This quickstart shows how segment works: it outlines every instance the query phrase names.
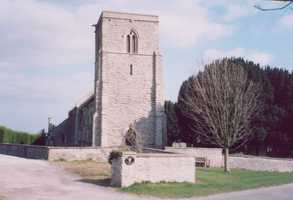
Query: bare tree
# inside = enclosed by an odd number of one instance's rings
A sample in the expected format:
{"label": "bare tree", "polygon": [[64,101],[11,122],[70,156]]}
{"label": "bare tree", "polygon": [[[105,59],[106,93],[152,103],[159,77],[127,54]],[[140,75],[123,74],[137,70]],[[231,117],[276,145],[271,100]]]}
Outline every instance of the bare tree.
{"label": "bare tree", "polygon": [[229,148],[242,145],[247,142],[252,133],[251,127],[251,123],[254,117],[259,111],[259,96],[260,86],[248,79],[248,75],[245,69],[241,66],[232,62],[232,61],[226,58],[222,60],[217,60],[210,64],[205,66],[204,71],[199,73],[196,77],[192,78],[191,83],[187,86],[189,91],[188,94],[180,95],[178,99],[181,108],[185,110],[183,114],[193,122],[188,125],[193,131],[203,137],[209,142],[223,148],[224,152],[224,166],[226,172],[230,171],[228,164]]}
{"label": "bare tree", "polygon": [[265,8],[259,5],[255,5],[256,8],[262,11],[273,11],[282,10],[287,8],[291,6],[292,4],[293,6],[293,0],[269,0],[273,2],[276,1],[274,2],[279,2],[283,4],[284,5],[278,6],[280,7],[269,8]]}

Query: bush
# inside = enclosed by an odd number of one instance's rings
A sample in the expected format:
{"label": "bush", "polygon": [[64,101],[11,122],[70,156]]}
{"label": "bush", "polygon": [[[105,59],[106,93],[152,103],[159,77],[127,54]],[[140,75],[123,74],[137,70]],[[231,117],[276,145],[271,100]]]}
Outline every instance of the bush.
{"label": "bush", "polygon": [[19,144],[31,144],[41,135],[37,134],[34,134],[25,132],[17,131],[7,128],[3,126],[0,126],[0,143],[4,143]]}
{"label": "bush", "polygon": [[122,152],[120,151],[112,151],[109,156],[108,159],[108,163],[111,164],[112,164],[112,160],[115,159],[116,159],[120,157],[122,157]]}
{"label": "bush", "polygon": [[4,130],[2,129],[0,129],[0,143],[3,143],[4,137]]}

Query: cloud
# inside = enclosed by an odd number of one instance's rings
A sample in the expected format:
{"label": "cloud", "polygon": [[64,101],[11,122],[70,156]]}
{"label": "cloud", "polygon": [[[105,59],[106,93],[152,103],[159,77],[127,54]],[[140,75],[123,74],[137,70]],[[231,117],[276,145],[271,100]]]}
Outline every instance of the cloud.
{"label": "cloud", "polygon": [[[24,1],[20,0],[2,0],[0,10],[0,30],[1,34],[0,41],[0,68],[3,73],[1,77],[3,80],[5,75],[9,78],[13,78],[23,71],[30,71],[35,74],[43,69],[49,72],[56,71],[76,71],[75,75],[86,72],[88,67],[83,68],[79,66],[93,66],[94,60],[94,34],[91,25],[97,21],[100,13],[104,9],[109,10],[109,9],[133,12],[152,13],[159,15],[161,20],[160,27],[162,40],[171,45],[185,47],[192,46],[196,44],[200,41],[216,40],[225,37],[233,32],[233,27],[228,25],[217,22],[211,21],[208,16],[207,9],[200,5],[198,1],[186,0],[183,5],[180,0],[175,0],[168,2],[168,4],[162,2],[152,3],[146,0],[140,1],[129,0],[89,1],[85,1],[76,7],[71,7],[46,1],[28,0]],[[21,75],[22,83],[31,82],[32,77]],[[48,87],[53,87],[51,83],[56,81],[54,77],[51,78],[47,75],[47,80]],[[2,93],[5,88],[1,88]]]}
{"label": "cloud", "polygon": [[218,22],[212,21],[208,16],[208,12],[206,8],[202,7],[195,1],[187,1],[182,5],[181,1],[175,1],[172,8],[168,7],[156,12],[160,16],[161,26],[161,37],[163,41],[174,46],[185,47],[189,47],[198,44],[201,40],[206,42],[223,38],[229,36],[234,32],[234,28],[230,25]]}
{"label": "cloud", "polygon": [[198,1],[186,0],[183,5],[180,0],[169,1],[168,4],[160,2],[156,3],[150,3],[146,0],[138,1],[129,0],[89,1],[85,1],[85,3],[70,9],[62,4],[62,6],[46,1],[28,0],[24,1],[18,0],[13,1],[7,0],[1,1],[0,16],[0,30],[1,34],[0,43],[1,48],[0,52],[1,68],[22,67],[38,68],[43,67],[56,68],[60,65],[73,65],[88,64],[90,60],[93,62],[94,34],[91,25],[97,21],[101,10],[105,9],[147,13],[153,13],[160,16],[160,27],[162,39],[165,43],[174,46],[187,47],[195,45],[200,41],[207,41],[220,39],[233,33],[233,26],[210,20],[209,20],[207,9],[200,5]]}
{"label": "cloud", "polygon": [[73,102],[77,101],[80,96],[85,94],[94,89],[89,86],[93,86],[93,75],[87,72],[75,74],[69,74],[66,76],[30,76],[18,73],[8,73],[2,72],[0,75],[0,79],[4,84],[0,84],[0,98],[11,98],[16,99],[19,101],[31,101],[35,102],[37,101],[52,102],[56,103],[57,102]]}
{"label": "cloud", "polygon": [[249,9],[247,5],[232,4],[228,4],[227,6],[226,4],[226,13],[223,18],[224,20],[224,21],[228,22],[235,21],[241,18],[253,15],[256,11],[251,9]]}
{"label": "cloud", "polygon": [[[20,113],[19,109],[15,105],[20,104],[28,110],[35,113],[34,117],[44,118],[42,116],[54,115],[60,121],[74,104],[76,100],[93,88],[93,70],[94,66],[93,43],[94,33],[91,24],[97,20],[97,16],[90,16],[81,10],[74,11],[44,1],[28,0],[24,1],[18,0],[2,0],[0,10],[0,30],[1,34],[0,41],[0,79],[2,84],[0,86],[0,98],[1,104],[11,108],[10,112],[7,111],[6,118],[1,119],[0,123],[7,123],[12,127],[17,127],[22,121],[15,121],[11,113]],[[42,126],[38,123],[35,124],[31,123],[31,127],[23,127],[23,129],[30,130],[40,129]],[[4,116],[6,108],[1,105],[1,112]],[[68,109],[65,113],[60,107],[60,105]],[[25,112],[21,116],[29,116],[32,114]],[[32,122],[37,119],[31,118]],[[51,109],[55,107],[59,109]]]}
{"label": "cloud", "polygon": [[160,30],[161,40],[165,43],[175,47],[188,47],[196,45],[201,41],[208,41],[220,39],[231,35],[234,31],[233,26],[225,23],[218,22],[209,18],[207,7],[202,6],[198,0],[185,0],[183,4],[181,0],[172,0],[167,3],[163,1],[157,1],[156,3],[145,0],[138,1],[132,0],[120,0],[118,1],[110,0],[106,2],[108,3],[92,4],[78,8],[83,13],[88,13],[97,12],[97,7],[101,10],[114,10],[158,15],[160,19]]}
{"label": "cloud", "polygon": [[65,76],[41,76],[43,75],[35,76],[30,76],[19,73],[10,73],[0,72],[0,78],[1,82],[0,87],[0,103],[1,101],[0,109],[1,111],[0,124],[5,124],[10,127],[16,128],[21,130],[34,131],[39,130],[46,127],[46,121],[48,116],[53,117],[54,122],[57,124],[64,120],[69,110],[72,109],[75,104],[79,102],[80,98],[90,93],[93,93],[93,74],[85,72],[76,74],[72,73]]}
{"label": "cloud", "polygon": [[0,46],[2,47],[0,51],[0,59],[2,62],[2,68],[4,63],[18,67],[56,67],[59,65],[88,63],[89,57],[91,54],[91,41],[93,37],[93,33],[90,29],[90,25],[84,17],[78,13],[71,12],[53,5],[43,2],[31,0],[23,1],[11,1],[6,0],[1,1],[0,16],[0,29],[1,33]]}
{"label": "cloud", "polygon": [[197,44],[201,41],[206,41],[216,40],[225,37],[229,35],[233,32],[233,28],[230,26],[209,22],[207,21],[208,20],[196,12],[191,16],[173,16],[168,13],[161,15],[162,26],[161,37],[163,41],[174,46],[181,47],[186,47],[193,46]]}
{"label": "cloud", "polygon": [[[51,108],[62,105],[73,105],[77,99],[90,90],[93,85],[94,51],[94,34],[91,25],[96,23],[102,10],[112,10],[153,14],[159,15],[161,40],[169,47],[193,47],[197,44],[221,39],[230,35],[234,32],[234,28],[231,24],[210,18],[207,7],[203,6],[199,0],[185,0],[183,4],[181,0],[151,2],[146,0],[118,0],[96,1],[92,0],[68,2],[64,1],[26,0],[2,0],[0,10],[0,30],[1,34],[0,41],[0,77],[1,83],[6,83],[0,85],[0,103],[6,107],[13,107],[11,99],[20,101],[29,106],[32,106],[26,110],[35,109],[31,102],[38,102],[39,106],[35,116],[43,117],[45,112],[53,112]],[[58,119],[67,114],[56,108],[55,112]],[[13,116],[8,116],[11,120],[9,125],[13,126]],[[40,128],[38,124],[32,126]],[[10,110],[6,110],[9,115]]]}
{"label": "cloud", "polygon": [[271,54],[257,50],[252,49],[236,48],[235,49],[227,50],[228,51],[216,49],[209,49],[204,52],[204,60],[206,60],[209,62],[213,60],[218,59],[225,57],[242,57],[248,60],[250,60],[260,64],[263,65],[269,64],[273,60],[273,56]]}
{"label": "cloud", "polygon": [[293,28],[293,14],[288,14],[290,15],[287,15],[281,18],[280,21],[280,25],[285,28]]}
{"label": "cloud", "polygon": [[[218,18],[227,23],[235,22],[236,21],[242,18],[243,18],[256,14],[256,9],[254,8],[255,2],[253,1],[239,0],[235,1],[227,0],[219,0],[215,1],[203,1],[203,4],[207,6],[209,10],[213,10],[217,9],[222,11],[222,15],[216,14],[214,18]],[[214,13],[215,12],[211,13],[214,14]]]}

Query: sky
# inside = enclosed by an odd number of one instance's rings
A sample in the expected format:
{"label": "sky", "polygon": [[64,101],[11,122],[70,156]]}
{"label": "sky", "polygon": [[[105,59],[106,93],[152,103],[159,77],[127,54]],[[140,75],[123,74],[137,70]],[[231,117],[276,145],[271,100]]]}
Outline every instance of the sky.
{"label": "sky", "polygon": [[37,132],[47,127],[48,117],[52,117],[53,122],[57,124],[66,118],[68,112],[74,105],[93,91],[94,83],[94,31],[91,25],[96,23],[102,10],[133,12],[158,15],[160,20],[160,46],[163,57],[165,92],[166,99],[176,101],[179,89],[183,81],[201,70],[203,65],[215,59],[232,56],[241,57],[259,63],[263,66],[268,65],[293,70],[292,50],[293,46],[293,9],[288,9],[276,12],[263,12],[256,9],[253,5],[260,5],[268,8],[282,5],[278,3],[272,3],[262,0],[100,0],[1,0],[0,17],[0,124],[18,130]]}

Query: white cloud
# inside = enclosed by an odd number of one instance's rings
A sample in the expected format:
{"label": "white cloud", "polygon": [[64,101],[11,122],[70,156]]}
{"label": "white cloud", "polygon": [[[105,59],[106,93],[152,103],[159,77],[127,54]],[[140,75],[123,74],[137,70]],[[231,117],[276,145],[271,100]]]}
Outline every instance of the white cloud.
{"label": "white cloud", "polygon": [[181,1],[175,1],[173,8],[168,7],[156,12],[160,16],[161,26],[161,35],[162,40],[169,44],[176,46],[182,47],[186,47],[196,45],[200,41],[207,41],[215,40],[231,35],[235,29],[230,25],[229,25],[209,20],[207,8],[202,7],[195,1],[186,1],[186,3],[182,4]]}
{"label": "white cloud", "polygon": [[59,65],[77,65],[93,63],[93,42],[94,36],[93,29],[90,25],[97,21],[101,10],[106,9],[140,12],[145,13],[153,13],[160,16],[160,27],[162,40],[171,45],[185,47],[194,45],[201,41],[217,40],[229,35],[233,32],[233,26],[209,20],[207,9],[200,5],[198,1],[187,0],[183,3],[179,0],[168,1],[168,4],[162,2],[152,3],[146,0],[141,1],[125,0],[113,1],[115,0],[103,1],[87,1],[79,6],[71,9],[52,3],[48,3],[44,1],[30,0],[23,1],[19,0],[12,1],[8,0],[2,0],[0,10],[0,30],[1,34],[0,43],[1,48],[0,51],[1,68],[22,67],[38,68],[42,67],[59,68]]}
{"label": "white cloud", "polygon": [[78,100],[80,96],[86,94],[90,91],[93,91],[93,75],[85,72],[76,74],[69,74],[66,76],[30,76],[18,73],[8,73],[2,72],[0,75],[0,81],[6,84],[0,84],[0,98],[4,98],[10,97],[17,100],[22,101],[33,101],[56,102],[68,102],[74,102]]}
{"label": "white cloud", "polygon": [[[132,0],[106,1],[89,1],[76,7],[68,9],[67,7],[45,1],[29,0],[24,1],[20,0],[2,0],[0,10],[0,30],[1,34],[0,41],[0,67],[1,71],[6,73],[2,73],[1,80],[5,74],[10,78],[16,71],[23,70],[40,71],[43,67],[50,71],[75,69],[78,73],[87,71],[81,67],[77,68],[74,66],[92,66],[94,62],[93,54],[94,42],[94,34],[91,25],[97,21],[101,10],[108,9],[148,13],[153,13],[159,15],[161,20],[160,27],[162,38],[166,43],[175,46],[191,46],[196,44],[200,41],[213,40],[219,39],[228,35],[233,31],[232,27],[227,25],[211,21],[208,17],[206,8],[199,5],[199,1],[186,0],[184,4],[179,0],[175,0],[168,2],[168,4],[162,2],[154,3],[145,0],[137,2]],[[32,77],[28,76],[20,77],[23,83],[30,82]],[[53,87],[51,83],[57,80],[52,79],[47,81],[48,87]],[[5,88],[1,88],[2,93]]]}
{"label": "white cloud", "polygon": [[222,15],[216,14],[215,18],[219,18],[221,19],[225,22],[234,22],[239,19],[242,18],[256,14],[257,10],[254,7],[254,6],[256,2],[255,1],[239,0],[235,1],[227,0],[217,0],[215,1],[203,1],[203,4],[209,7],[209,10],[213,10],[217,9],[222,10],[223,14]]}
{"label": "white cloud", "polygon": [[[35,131],[45,127],[47,117],[49,116],[54,118],[54,122],[58,123],[64,120],[67,115],[67,113],[81,98],[89,93],[93,93],[93,74],[85,72],[74,74],[69,74],[66,76],[29,76],[19,73],[9,73],[1,72],[0,77],[1,82],[6,84],[0,84],[0,97],[1,101],[0,110],[3,115],[2,118],[6,117],[0,124],[9,121],[9,126],[30,131]],[[21,107],[16,106],[21,103]],[[21,128],[19,124],[24,124]],[[21,123],[25,120],[26,124]],[[34,121],[38,121],[38,123],[33,123]],[[17,118],[13,116],[17,114]],[[27,119],[27,117],[31,117],[31,119]],[[18,121],[13,119],[18,119]]]}
{"label": "white cloud", "polygon": [[251,6],[250,10],[249,7],[247,5],[229,4],[226,7],[226,15],[224,15],[223,19],[228,22],[234,21],[239,19],[240,18],[246,17],[252,15],[256,12]]}
{"label": "white cloud", "polygon": [[138,1],[132,0],[122,0],[118,1],[110,0],[106,3],[97,5],[98,4],[91,4],[83,8],[85,12],[82,13],[89,13],[93,11],[97,12],[97,8],[109,10],[117,10],[150,14],[155,14],[159,16],[160,20],[160,28],[161,40],[167,44],[172,45],[170,46],[189,47],[195,45],[200,41],[205,41],[216,40],[230,35],[235,31],[231,25],[211,20],[208,15],[208,9],[200,4],[201,0],[185,0],[183,4],[181,0],[172,0],[167,3],[163,1],[152,2],[145,0]]}
{"label": "white cloud", "polygon": [[293,28],[293,14],[288,14],[290,15],[287,15],[281,18],[280,21],[280,25],[285,28]]}
{"label": "white cloud", "polygon": [[83,15],[78,16],[78,13],[70,12],[64,9],[42,2],[32,0],[22,1],[18,0],[14,1],[3,0],[5,1],[1,1],[0,16],[0,28],[1,34],[0,45],[1,43],[0,58],[1,61],[9,64],[16,63],[16,67],[55,67],[58,65],[88,63],[91,53],[91,41],[93,37],[93,33],[90,29],[90,24]]}
{"label": "white cloud", "polygon": [[[63,3],[54,1],[22,0],[1,0],[0,15],[0,30],[1,34],[0,41],[0,77],[1,83],[6,83],[0,85],[0,94],[3,102],[3,97],[16,99],[29,105],[33,102],[40,101],[44,107],[51,108],[55,105],[71,105],[92,87],[92,69],[94,65],[94,34],[91,25],[97,22],[101,10],[111,10],[157,14],[160,18],[160,24],[161,38],[165,43],[174,47],[191,47],[202,41],[206,42],[223,38],[233,33],[233,26],[210,19],[207,8],[201,5],[199,0],[185,0],[183,4],[181,0],[151,2],[146,0],[130,0],[84,1],[74,6],[67,2]],[[60,111],[56,110],[56,115],[61,116]],[[34,111],[44,115],[43,111]],[[6,105],[11,108],[14,105]]]}
{"label": "white cloud", "polygon": [[204,60],[206,60],[209,62],[213,60],[218,59],[225,57],[242,57],[248,60],[250,60],[260,64],[263,65],[269,64],[273,60],[273,56],[271,54],[257,50],[240,48],[234,48],[236,49],[226,50],[228,51],[216,49],[209,49],[204,52]]}

